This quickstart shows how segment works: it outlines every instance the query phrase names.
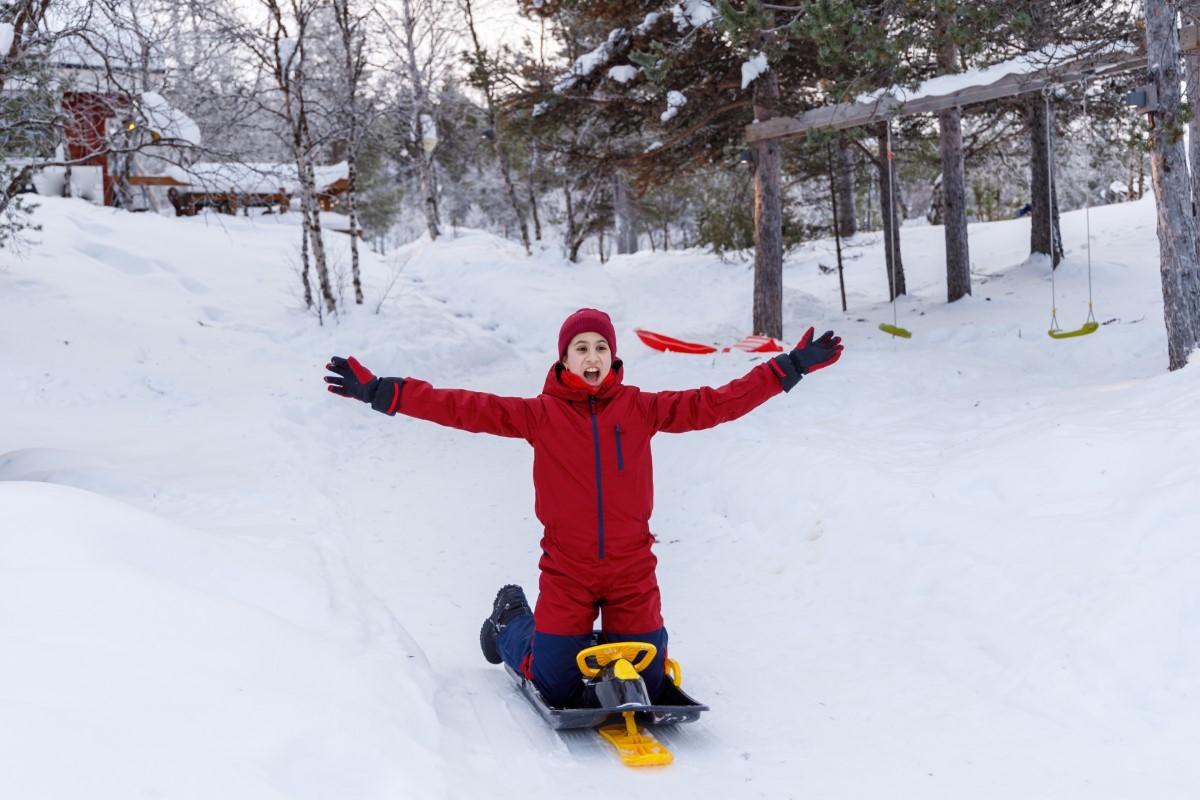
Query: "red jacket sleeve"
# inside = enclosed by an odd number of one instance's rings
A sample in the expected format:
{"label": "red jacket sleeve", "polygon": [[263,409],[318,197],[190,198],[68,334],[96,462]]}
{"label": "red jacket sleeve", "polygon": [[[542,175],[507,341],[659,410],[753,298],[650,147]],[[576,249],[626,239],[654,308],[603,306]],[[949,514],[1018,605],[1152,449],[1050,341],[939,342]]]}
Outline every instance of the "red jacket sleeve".
{"label": "red jacket sleeve", "polygon": [[648,398],[651,423],[657,431],[676,433],[705,429],[739,418],[783,391],[780,381],[770,369],[769,364],[764,363],[754,368],[746,375],[716,389],[707,387],[691,390],[648,393],[642,396]]}
{"label": "red jacket sleeve", "polygon": [[525,439],[532,442],[539,404],[536,399],[502,397],[486,393],[457,389],[438,389],[423,381],[409,378],[403,382],[398,413],[470,432]]}

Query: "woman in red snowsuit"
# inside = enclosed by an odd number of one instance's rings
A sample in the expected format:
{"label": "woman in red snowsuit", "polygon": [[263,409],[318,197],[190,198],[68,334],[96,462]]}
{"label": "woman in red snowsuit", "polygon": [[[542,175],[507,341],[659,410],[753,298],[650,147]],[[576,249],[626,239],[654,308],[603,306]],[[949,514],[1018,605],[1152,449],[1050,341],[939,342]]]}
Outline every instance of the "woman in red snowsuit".
{"label": "woman in red snowsuit", "polygon": [[519,586],[501,588],[481,634],[481,647],[491,663],[503,660],[535,682],[551,705],[569,705],[582,683],[574,656],[590,644],[594,621],[600,613],[607,641],[644,641],[656,645],[659,655],[642,673],[652,699],[661,687],[668,634],[663,624],[649,521],[654,503],[650,439],[658,432],[676,433],[704,429],[741,417],[773,396],[793,388],[804,374],[836,362],[842,350],[839,338],[828,332],[814,342],[810,328],[796,350],[754,367],[748,374],[721,387],[648,393],[623,383],[623,365],[616,357],[616,335],[607,313],[583,308],[566,319],[559,334],[559,359],[549,370],[542,393],[534,398],[513,398],[456,389],[438,389],[419,379],[377,378],[354,359],[332,358],[327,368],[337,375],[325,377],[331,392],[361,400],[387,415],[399,413],[467,431],[524,439],[534,447],[535,514],[544,527],[538,601],[532,615]]}

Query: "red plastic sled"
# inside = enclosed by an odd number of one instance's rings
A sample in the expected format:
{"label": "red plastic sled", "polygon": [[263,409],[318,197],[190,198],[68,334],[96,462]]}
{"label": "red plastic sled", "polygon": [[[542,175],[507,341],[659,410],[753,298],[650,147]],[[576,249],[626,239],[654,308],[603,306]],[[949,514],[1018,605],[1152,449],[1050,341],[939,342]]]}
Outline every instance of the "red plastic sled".
{"label": "red plastic sled", "polygon": [[718,352],[729,352],[734,349],[752,353],[783,352],[783,347],[770,337],[754,335],[745,337],[731,346],[720,348],[714,346],[690,342],[642,329],[633,329],[640,340],[649,347],[658,351],[694,354],[706,354]]}

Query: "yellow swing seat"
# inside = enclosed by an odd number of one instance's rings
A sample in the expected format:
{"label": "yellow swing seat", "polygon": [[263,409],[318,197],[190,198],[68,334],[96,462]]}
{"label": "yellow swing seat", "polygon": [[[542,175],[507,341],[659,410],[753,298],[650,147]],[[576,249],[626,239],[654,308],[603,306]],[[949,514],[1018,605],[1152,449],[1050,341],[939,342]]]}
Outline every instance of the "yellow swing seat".
{"label": "yellow swing seat", "polygon": [[912,333],[906,329],[898,326],[886,323],[882,323],[877,327],[882,331],[889,334],[903,338],[912,338]]}
{"label": "yellow swing seat", "polygon": [[1051,338],[1060,339],[1065,339],[1087,335],[1095,332],[1099,327],[1099,323],[1094,320],[1090,320],[1081,327],[1075,330],[1065,331],[1056,327],[1048,330],[1048,334]]}

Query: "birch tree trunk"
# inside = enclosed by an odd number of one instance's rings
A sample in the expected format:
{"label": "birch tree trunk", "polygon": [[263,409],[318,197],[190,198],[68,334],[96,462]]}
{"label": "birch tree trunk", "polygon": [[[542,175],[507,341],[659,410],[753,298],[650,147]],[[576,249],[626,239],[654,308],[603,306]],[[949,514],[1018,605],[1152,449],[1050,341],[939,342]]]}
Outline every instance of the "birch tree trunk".
{"label": "birch tree trunk", "polygon": [[299,129],[296,135],[294,155],[298,168],[302,217],[302,223],[311,246],[313,261],[318,280],[318,285],[327,313],[335,313],[337,309],[335,296],[333,292],[320,222],[320,211],[316,196],[315,177],[311,160],[311,148],[307,134],[307,125],[303,123],[304,110],[301,108]]}
{"label": "birch tree trunk", "polygon": [[1184,122],[1180,106],[1181,59],[1175,4],[1167,0],[1145,0],[1148,81],[1157,87],[1158,107],[1150,116],[1151,127],[1150,138],[1151,173],[1157,210],[1157,226],[1160,248],[1160,264],[1170,371],[1182,368],[1197,343],[1197,333],[1200,329],[1200,264],[1197,259],[1195,222],[1192,210],[1192,194],[1183,143]]}
{"label": "birch tree trunk", "polygon": [[361,141],[364,124],[359,101],[366,64],[365,57],[365,36],[362,30],[363,16],[357,16],[352,12],[350,0],[332,0],[335,20],[341,40],[342,74],[344,101],[346,105],[346,159],[348,168],[346,197],[348,222],[350,230],[351,273],[356,305],[362,305],[364,301],[360,268],[359,237],[360,227],[358,219],[357,198],[357,183],[358,179],[357,156]]}
{"label": "birch tree trunk", "polygon": [[[755,142],[752,150],[755,161],[755,257],[754,264],[753,333],[780,339],[783,335],[782,306],[782,206],[781,183],[782,162],[780,140],[766,139]],[[778,78],[774,68],[769,68],[754,80],[753,104],[755,117],[760,123],[774,118],[778,108],[779,95]],[[765,46],[772,34],[760,33],[761,43]]]}
{"label": "birch tree trunk", "polygon": [[[942,168],[942,211],[946,257],[948,303],[971,294],[970,263],[967,228],[965,176],[960,109],[952,108],[938,113],[939,131],[939,145]],[[939,15],[938,24],[942,39],[938,56],[939,65],[946,74],[957,70],[958,48],[948,34],[948,29],[953,21],[954,9],[951,5],[945,16]]]}
{"label": "birch tree trunk", "polygon": [[[272,69],[282,100],[282,112],[291,135],[290,144],[298,178],[304,232],[311,249],[320,292],[327,313],[336,313],[336,301],[330,281],[316,198],[315,180],[312,165],[312,147],[309,133],[305,92],[305,37],[316,5],[310,0],[291,0],[288,15],[277,0],[262,0],[269,15],[270,52],[267,56],[267,66]],[[306,275],[309,267],[306,254],[302,249],[303,269]]]}
{"label": "birch tree trunk", "polygon": [[351,265],[352,279],[355,295],[355,304],[360,305],[364,303],[360,266],[359,244],[361,227],[358,220],[357,199],[357,161],[355,149],[351,147],[347,154],[348,176],[348,183],[346,195],[347,201],[347,212],[350,231]]}
{"label": "birch tree trunk", "polygon": [[404,33],[403,41],[405,65],[409,80],[417,160],[418,179],[427,227],[431,240],[437,241],[440,223],[436,195],[437,190],[433,156],[437,141],[433,120],[429,112],[431,104],[419,53],[419,19],[413,0],[401,0],[401,21]]}

